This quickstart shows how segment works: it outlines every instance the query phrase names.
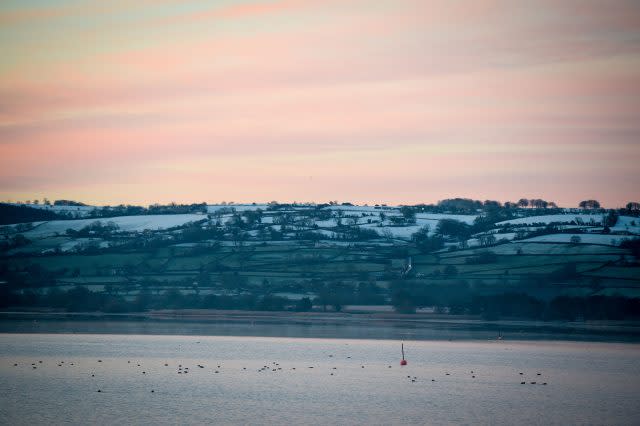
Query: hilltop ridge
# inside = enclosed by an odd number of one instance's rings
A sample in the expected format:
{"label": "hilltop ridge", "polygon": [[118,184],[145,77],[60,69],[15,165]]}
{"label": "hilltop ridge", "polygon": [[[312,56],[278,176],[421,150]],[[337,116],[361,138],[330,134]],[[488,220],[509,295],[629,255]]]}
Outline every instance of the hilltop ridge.
{"label": "hilltop ridge", "polygon": [[[256,204],[192,205],[94,207],[85,205],[41,206],[35,208],[76,218],[17,223],[3,226],[0,265],[8,305],[61,307],[72,311],[81,308],[71,297],[83,299],[85,307],[105,311],[144,310],[152,308],[212,308],[268,310],[346,310],[354,312],[379,312],[391,308],[399,312],[432,312],[508,316],[553,316],[551,304],[559,298],[580,298],[582,304],[600,297],[599,303],[610,303],[616,296],[633,301],[640,295],[640,270],[637,257],[640,238],[640,217],[631,202],[627,209],[525,207],[521,205],[456,199],[436,205],[398,206],[360,206],[349,204]],[[572,316],[585,316],[582,308]]]}

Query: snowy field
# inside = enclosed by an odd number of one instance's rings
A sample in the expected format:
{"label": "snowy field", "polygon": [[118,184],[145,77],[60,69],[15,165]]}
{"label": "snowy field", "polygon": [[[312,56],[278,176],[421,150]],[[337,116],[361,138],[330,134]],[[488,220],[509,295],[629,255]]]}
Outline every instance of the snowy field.
{"label": "snowy field", "polygon": [[104,223],[111,222],[115,223],[122,231],[129,231],[158,230],[165,229],[183,225],[189,222],[194,222],[206,219],[206,216],[201,214],[179,214],[175,215],[151,215],[125,216],[109,218],[72,220],[60,220],[44,222],[35,228],[25,233],[26,238],[42,238],[65,233],[67,229],[79,230],[99,220]]}
{"label": "snowy field", "polygon": [[533,216],[509,220],[497,223],[498,226],[505,225],[529,225],[541,223],[543,224],[560,223],[569,223],[573,221],[577,222],[581,221],[585,224],[590,224],[592,219],[597,224],[601,224],[603,219],[603,214],[557,214],[555,215],[549,215]]}
{"label": "snowy field", "polygon": [[416,213],[416,219],[418,222],[423,221],[431,223],[436,223],[443,219],[451,219],[463,222],[469,225],[472,225],[478,216],[476,215],[461,215],[449,214],[427,213]]}

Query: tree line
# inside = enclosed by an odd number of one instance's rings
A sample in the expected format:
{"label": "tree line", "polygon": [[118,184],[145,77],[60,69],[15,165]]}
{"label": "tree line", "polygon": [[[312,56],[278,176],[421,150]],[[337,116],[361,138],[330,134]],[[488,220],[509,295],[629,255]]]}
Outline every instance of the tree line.
{"label": "tree line", "polygon": [[[4,285],[0,290],[0,308],[16,307],[29,308],[50,308],[73,312],[98,312],[112,313],[141,312],[153,309],[201,309],[308,312],[313,309],[341,311],[347,300],[340,297],[339,293],[323,292],[316,298],[305,297],[298,300],[293,300],[271,294],[259,295],[250,294],[236,295],[202,295],[195,293],[186,294],[178,289],[173,288],[160,295],[153,295],[149,290],[143,290],[131,301],[120,295],[92,291],[83,286],[77,286],[67,291],[53,288],[44,294],[36,291],[10,292]],[[468,297],[448,297],[441,294],[431,299],[425,294],[414,294],[406,289],[396,288],[392,295],[392,304],[396,312],[406,314],[415,313],[417,308],[423,306],[434,306],[436,311],[443,314],[479,316],[486,320],[497,320],[507,318],[538,320],[565,320],[569,321],[592,320],[640,320],[640,299],[614,295],[572,296],[560,295],[546,301],[524,293],[508,292],[487,295],[473,294]]]}

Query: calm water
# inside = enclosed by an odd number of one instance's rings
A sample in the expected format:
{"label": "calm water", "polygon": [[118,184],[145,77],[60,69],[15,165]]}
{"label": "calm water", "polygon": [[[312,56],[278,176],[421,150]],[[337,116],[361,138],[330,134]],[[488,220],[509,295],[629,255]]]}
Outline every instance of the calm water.
{"label": "calm water", "polygon": [[309,424],[640,424],[640,346],[631,344],[540,342],[451,342],[405,341],[409,366],[399,367],[399,342],[370,340],[138,335],[0,334],[0,423],[11,424]]}

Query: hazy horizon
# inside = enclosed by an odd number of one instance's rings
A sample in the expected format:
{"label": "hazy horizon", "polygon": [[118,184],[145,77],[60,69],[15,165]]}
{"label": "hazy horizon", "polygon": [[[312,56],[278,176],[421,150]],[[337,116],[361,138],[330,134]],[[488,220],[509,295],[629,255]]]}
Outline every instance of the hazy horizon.
{"label": "hazy horizon", "polygon": [[[32,206],[35,199],[41,206],[44,202],[45,197],[52,205],[55,200],[62,200],[79,202],[89,206],[104,207],[123,205],[146,206],[150,206],[156,204],[169,204],[173,202],[177,204],[199,204],[204,203],[208,205],[250,205],[254,204],[259,205],[268,204],[271,202],[276,202],[280,204],[286,204],[293,203],[301,205],[308,204],[327,204],[335,202],[339,205],[343,203],[349,203],[358,206],[399,206],[408,205],[408,206],[425,204],[426,205],[436,205],[441,201],[447,199],[468,199],[475,200],[473,197],[453,196],[441,199],[430,201],[421,201],[414,203],[388,203],[383,201],[379,202],[355,202],[351,200],[277,200],[273,199],[256,201],[250,200],[244,201],[222,200],[218,201],[204,200],[190,200],[178,201],[174,199],[163,202],[156,201],[144,202],[135,202],[127,203],[123,202],[105,203],[93,203],[80,199],[73,199],[68,197],[50,198],[45,196],[41,198],[19,200],[0,200],[1,203],[26,204],[26,201],[32,201],[28,204]],[[517,202],[520,198],[524,198],[528,200],[535,199],[540,199],[551,202],[555,201],[542,197],[521,197],[517,199],[507,200],[477,200],[480,201],[497,201],[503,204],[506,202]],[[617,206],[601,205],[602,208],[609,209],[624,208],[627,202]],[[578,203],[574,205],[565,205],[556,203],[559,208],[579,208]],[[599,200],[598,196],[590,199]]]}

